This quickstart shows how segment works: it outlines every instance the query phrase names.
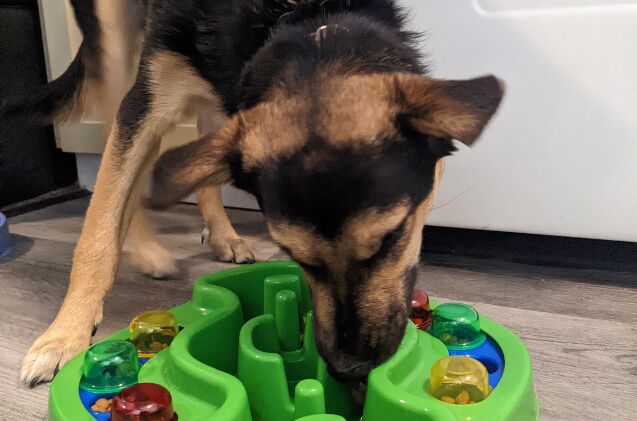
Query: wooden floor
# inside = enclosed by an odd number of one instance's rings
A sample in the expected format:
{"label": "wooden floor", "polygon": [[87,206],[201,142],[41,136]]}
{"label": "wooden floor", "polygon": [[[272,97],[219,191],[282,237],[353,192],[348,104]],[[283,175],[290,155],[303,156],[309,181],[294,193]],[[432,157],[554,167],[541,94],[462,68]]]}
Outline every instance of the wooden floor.
{"label": "wooden floor", "polygon": [[[481,313],[500,322],[518,334],[528,347],[533,361],[536,388],[539,395],[543,420],[634,420],[637,413],[637,274],[582,270],[558,269],[471,259],[429,256],[420,269],[418,285],[435,298],[445,301],[461,301],[474,304]],[[40,420],[46,418],[48,385],[30,390],[17,384],[19,365],[25,351],[53,318],[65,292],[73,248],[79,234],[87,200],[81,199],[12,218],[9,225],[15,241],[15,250],[10,260],[0,262],[0,420]],[[125,326],[134,314],[147,309],[170,308],[189,299],[192,282],[200,275],[230,266],[215,262],[205,246],[200,243],[201,221],[195,206],[180,205],[172,211],[154,214],[162,240],[179,260],[181,275],[175,280],[151,280],[141,275],[125,257],[120,267],[117,282],[105,305],[105,317],[97,335],[98,340]],[[232,210],[230,215],[238,231],[253,243],[260,259],[285,257],[268,239],[260,213]]]}

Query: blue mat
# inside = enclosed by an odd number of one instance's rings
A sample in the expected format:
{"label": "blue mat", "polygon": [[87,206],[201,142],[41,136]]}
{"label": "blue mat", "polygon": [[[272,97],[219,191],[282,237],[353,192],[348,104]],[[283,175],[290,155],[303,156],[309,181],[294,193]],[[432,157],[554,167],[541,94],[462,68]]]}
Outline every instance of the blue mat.
{"label": "blue mat", "polygon": [[8,222],[6,216],[2,213],[0,213],[0,258],[4,257],[10,254],[11,250],[10,243],[10,238],[8,226]]}

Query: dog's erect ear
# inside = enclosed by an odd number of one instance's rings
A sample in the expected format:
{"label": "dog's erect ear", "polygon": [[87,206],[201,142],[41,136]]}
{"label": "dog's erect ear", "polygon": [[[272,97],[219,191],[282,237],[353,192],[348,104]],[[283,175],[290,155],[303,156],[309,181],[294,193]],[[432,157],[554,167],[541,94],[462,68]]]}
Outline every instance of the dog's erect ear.
{"label": "dog's erect ear", "polygon": [[241,131],[239,119],[235,117],[230,120],[217,132],[206,136],[196,141],[168,151],[161,156],[155,165],[153,174],[151,194],[147,202],[148,207],[159,209],[168,207],[203,186],[210,185],[221,185],[231,181],[229,158],[236,150],[237,139]]}
{"label": "dog's erect ear", "polygon": [[437,80],[413,74],[401,73],[394,76],[399,98],[404,108],[404,113],[415,130],[438,137],[456,139],[468,145],[472,144],[478,137],[499,106],[504,93],[504,83],[492,75],[468,80]]}

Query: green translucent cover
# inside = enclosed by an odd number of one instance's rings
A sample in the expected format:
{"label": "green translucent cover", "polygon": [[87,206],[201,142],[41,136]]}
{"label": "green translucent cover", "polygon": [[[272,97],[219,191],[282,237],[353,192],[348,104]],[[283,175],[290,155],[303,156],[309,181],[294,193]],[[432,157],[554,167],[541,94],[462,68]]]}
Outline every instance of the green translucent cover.
{"label": "green translucent cover", "polygon": [[79,386],[83,389],[95,393],[109,393],[118,392],[128,386],[137,383],[137,376],[139,368],[137,351],[133,344],[127,341],[119,339],[112,339],[99,342],[93,345],[85,352],[82,367],[82,377]]}
{"label": "green translucent cover", "polygon": [[[537,421],[538,410],[528,353],[518,338],[503,327],[485,318],[481,319],[482,329],[499,344],[506,360],[506,367],[497,388],[484,401],[471,405],[452,405],[442,402],[429,393],[430,370],[438,359],[447,356],[447,349],[442,342],[409,323],[398,351],[387,362],[370,372],[364,409],[357,408],[348,387],[333,380],[317,353],[313,335],[310,293],[302,278],[302,270],[293,262],[269,262],[234,268],[201,278],[195,283],[192,300],[171,310],[182,328],[169,347],[159,352],[139,369],[139,381],[161,384],[171,392],[175,412],[181,421],[221,420],[226,421],[385,421],[393,419],[403,421]],[[78,395],[84,354],[70,361],[58,374],[51,385],[49,404],[50,419],[57,421],[92,421],[92,417],[83,407]],[[113,338],[128,339],[129,330],[123,328]]]}
{"label": "green translucent cover", "polygon": [[456,350],[474,348],[481,345],[487,339],[481,328],[480,319],[479,315],[475,309],[467,304],[455,303],[446,303],[440,305],[433,310],[432,319],[431,334],[444,343],[449,349]]}

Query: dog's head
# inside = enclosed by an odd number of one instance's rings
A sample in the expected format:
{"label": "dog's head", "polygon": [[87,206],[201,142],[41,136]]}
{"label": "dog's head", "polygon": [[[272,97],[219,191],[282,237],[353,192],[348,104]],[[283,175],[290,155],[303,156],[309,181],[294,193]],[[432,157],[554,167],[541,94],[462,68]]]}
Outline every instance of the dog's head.
{"label": "dog's head", "polygon": [[232,182],[256,195],[259,199],[272,237],[304,270],[312,292],[316,341],[320,352],[334,376],[341,379],[360,380],[395,351],[400,343],[408,317],[416,266],[418,262],[423,228],[441,169],[441,159],[453,151],[452,138],[472,145],[496,110],[503,94],[502,84],[492,76],[462,81],[441,81],[411,73],[337,76],[321,75],[294,88],[273,90],[257,105],[234,116],[220,132],[164,154],[156,166],[151,203],[159,207],[169,205],[203,185]]}

